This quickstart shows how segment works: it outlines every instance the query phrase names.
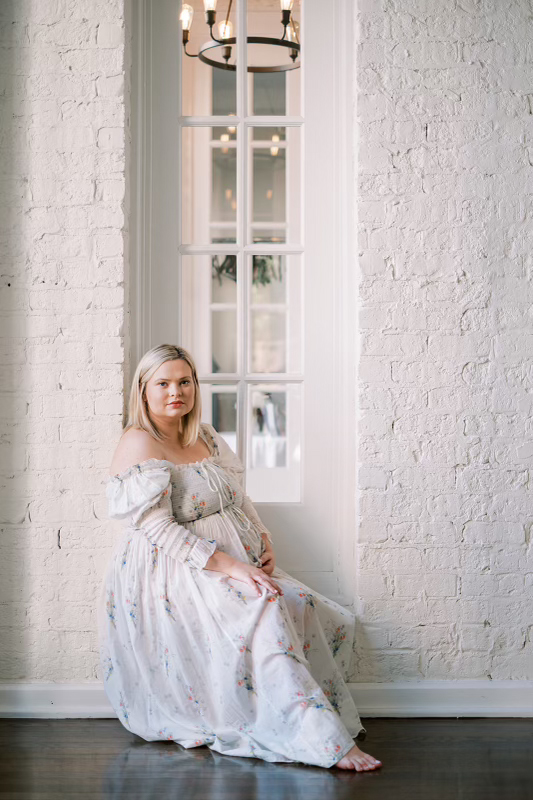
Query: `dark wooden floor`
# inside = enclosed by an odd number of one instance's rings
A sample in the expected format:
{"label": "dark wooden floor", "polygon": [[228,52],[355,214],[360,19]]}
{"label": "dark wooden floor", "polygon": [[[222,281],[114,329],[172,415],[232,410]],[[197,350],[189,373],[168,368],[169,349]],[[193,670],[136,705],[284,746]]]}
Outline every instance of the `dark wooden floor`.
{"label": "dark wooden floor", "polygon": [[370,800],[533,800],[533,720],[527,719],[368,719],[362,721],[369,732],[361,748],[382,760],[383,766],[378,772],[360,773],[295,764],[271,764],[255,759],[222,756],[204,747],[186,750],[171,742],[147,742],[131,734],[116,720],[22,720],[0,719],[0,799],[76,800],[80,798],[127,798],[131,800],[276,800]]}

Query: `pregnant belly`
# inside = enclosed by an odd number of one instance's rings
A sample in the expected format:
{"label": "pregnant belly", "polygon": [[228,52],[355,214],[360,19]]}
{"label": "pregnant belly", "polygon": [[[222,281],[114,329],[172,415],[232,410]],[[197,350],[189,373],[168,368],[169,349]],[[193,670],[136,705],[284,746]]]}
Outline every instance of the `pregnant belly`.
{"label": "pregnant belly", "polygon": [[264,548],[264,543],[260,532],[245,515],[242,510],[230,505],[226,507],[224,515],[219,511],[194,521],[180,523],[198,536],[216,540],[218,549],[239,560],[248,561],[257,566],[261,566],[260,557]]}

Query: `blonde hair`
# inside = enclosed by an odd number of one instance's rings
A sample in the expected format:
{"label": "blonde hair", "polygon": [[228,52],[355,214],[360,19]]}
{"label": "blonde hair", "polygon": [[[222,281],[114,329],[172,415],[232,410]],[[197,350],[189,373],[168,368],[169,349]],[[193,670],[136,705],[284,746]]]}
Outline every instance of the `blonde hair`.
{"label": "blonde hair", "polygon": [[150,417],[145,392],[146,383],[163,363],[173,360],[184,360],[190,367],[195,390],[194,406],[182,419],[182,429],[180,433],[180,446],[187,447],[194,444],[198,439],[202,409],[200,389],[197,372],[192,356],[183,348],[174,345],[162,344],[146,352],[139,361],[133,377],[130,392],[127,423],[124,428],[124,432],[130,428],[138,428],[146,431],[159,441],[165,441]]}

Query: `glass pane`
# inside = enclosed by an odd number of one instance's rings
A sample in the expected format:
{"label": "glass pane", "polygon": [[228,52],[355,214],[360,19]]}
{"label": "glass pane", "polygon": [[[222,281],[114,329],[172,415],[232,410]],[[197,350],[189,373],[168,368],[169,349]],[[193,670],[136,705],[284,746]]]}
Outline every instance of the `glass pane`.
{"label": "glass pane", "polygon": [[[276,127],[261,127],[253,128],[253,136],[254,140],[272,141],[273,142],[285,140],[285,128],[278,126]],[[278,137],[276,141],[276,136]]]}
{"label": "glass pane", "polygon": [[184,347],[192,353],[200,374],[223,372],[235,373],[237,366],[237,306],[236,257],[224,254],[213,256],[208,255],[186,256],[182,257],[181,310],[182,327],[181,336]]}
{"label": "glass pane", "polygon": [[273,228],[263,225],[257,224],[252,226],[252,241],[255,243],[281,243],[285,242],[286,231],[284,226],[281,228]]}
{"label": "glass pane", "polygon": [[254,502],[300,502],[301,417],[301,384],[262,384],[258,383],[248,386],[248,422],[249,438],[247,445],[247,492]]}
{"label": "glass pane", "polygon": [[223,241],[236,242],[237,199],[236,192],[236,140],[223,140],[214,134],[215,129],[208,127],[183,127],[182,135],[182,244],[206,244]]}
{"label": "glass pane", "polygon": [[237,393],[235,385],[225,384],[212,384],[202,383],[200,387],[202,402],[202,420],[213,425],[233,450],[237,453]]}
{"label": "glass pane", "polygon": [[258,373],[286,372],[286,316],[284,311],[252,311],[251,318],[251,335],[252,339],[251,350],[251,371]]}
{"label": "glass pane", "polygon": [[[282,23],[282,14],[279,3],[271,0],[247,0],[247,37],[267,37],[281,42],[284,36],[285,42],[278,44],[249,43],[247,48],[248,70],[252,77],[249,81],[249,114],[254,115],[300,115],[301,111],[300,95],[301,91],[301,52],[290,46],[290,42],[300,43],[301,0],[295,0],[290,14],[290,21],[286,29]],[[284,67],[286,70],[269,72],[250,72],[250,67],[263,68]]]}
{"label": "glass pane", "polygon": [[[275,72],[273,73],[253,73],[253,112],[255,115],[276,116],[282,116],[286,114],[286,72]],[[260,51],[260,45],[250,45],[248,50],[249,58],[254,52],[254,47]],[[279,48],[272,48],[275,55],[281,57],[282,54]]]}
{"label": "glass pane", "polygon": [[211,225],[211,243],[232,243],[236,241],[236,228],[234,225],[220,226]]}
{"label": "glass pane", "polygon": [[236,140],[236,126],[229,125],[225,127],[217,127],[219,126],[213,128],[213,140],[219,140],[222,146],[224,142]]}
{"label": "glass pane", "polygon": [[249,371],[256,373],[289,372],[300,372],[302,364],[302,320],[301,316],[302,298],[301,262],[300,256],[259,255],[251,257],[249,261],[250,279],[250,325],[249,348]]}
{"label": "glass pane", "polygon": [[216,224],[223,222],[231,222],[235,224],[237,207],[236,194],[236,149],[223,146],[212,148],[212,168],[211,223]]}
{"label": "glass pane", "polygon": [[227,310],[213,310],[211,315],[212,321],[211,337],[212,345],[212,373],[223,372],[234,373],[237,369],[237,365],[236,312]]}
{"label": "glass pane", "polygon": [[[236,72],[214,67],[198,58],[191,58],[184,54],[182,47],[182,114],[187,116],[222,115],[236,113]],[[211,45],[203,51],[203,57],[224,64],[223,47],[215,45],[210,35],[210,30],[206,20],[203,0],[187,0],[187,4],[193,8],[193,20],[190,28],[187,52],[195,56],[207,45]],[[213,34],[219,39],[219,26],[226,18],[228,3],[219,3]],[[236,28],[236,8],[233,7],[229,19],[235,32]],[[234,46],[228,63],[235,63],[236,48]]]}
{"label": "glass pane", "polygon": [[212,115],[236,115],[236,72],[213,67],[208,67],[211,71],[212,99]]}
{"label": "glass pane", "polygon": [[252,222],[284,222],[286,205],[286,151],[276,146],[271,148],[253,148],[253,197]]}
{"label": "glass pane", "polygon": [[258,255],[252,257],[251,303],[286,303],[286,256],[278,255]]}
{"label": "glass pane", "polygon": [[251,164],[251,194],[249,208],[249,229],[248,242],[282,242],[299,243],[301,230],[300,189],[301,132],[299,127],[283,128],[283,135],[274,134],[268,139],[255,139],[255,128],[250,128],[248,142]]}

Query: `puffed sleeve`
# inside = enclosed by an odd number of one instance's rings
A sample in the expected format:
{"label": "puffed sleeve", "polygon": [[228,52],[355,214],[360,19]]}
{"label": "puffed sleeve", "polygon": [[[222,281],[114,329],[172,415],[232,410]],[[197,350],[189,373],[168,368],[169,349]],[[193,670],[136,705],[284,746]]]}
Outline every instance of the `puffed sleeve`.
{"label": "puffed sleeve", "polygon": [[171,468],[168,462],[160,462],[154,459],[131,466],[121,474],[107,478],[106,489],[109,517],[116,519],[129,519],[134,526],[140,530],[150,542],[172,558],[198,569],[203,569],[210,557],[216,551],[216,540],[199,537],[177,522],[173,514],[171,499]]}
{"label": "puffed sleeve", "polygon": [[244,491],[244,487],[245,469],[241,461],[224,439],[216,430],[212,425],[206,425],[218,448],[219,462],[223,468],[233,473],[242,489],[244,496],[242,510],[262,534],[272,543],[272,537],[270,532],[262,522],[250,498]]}

